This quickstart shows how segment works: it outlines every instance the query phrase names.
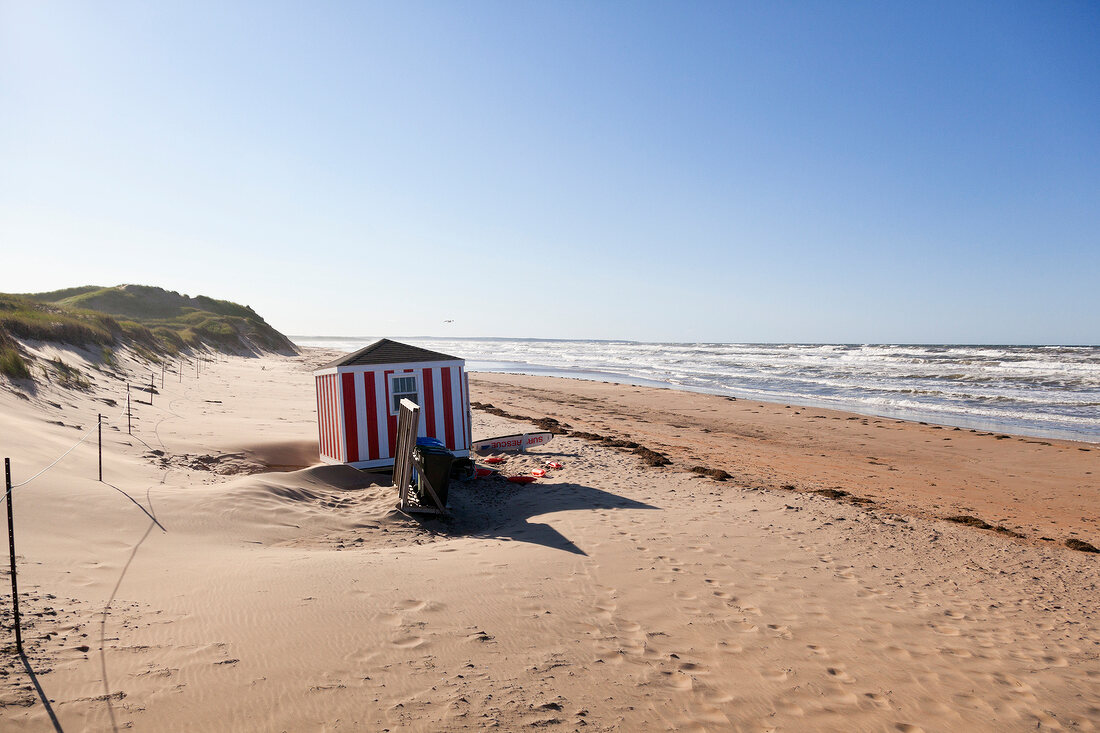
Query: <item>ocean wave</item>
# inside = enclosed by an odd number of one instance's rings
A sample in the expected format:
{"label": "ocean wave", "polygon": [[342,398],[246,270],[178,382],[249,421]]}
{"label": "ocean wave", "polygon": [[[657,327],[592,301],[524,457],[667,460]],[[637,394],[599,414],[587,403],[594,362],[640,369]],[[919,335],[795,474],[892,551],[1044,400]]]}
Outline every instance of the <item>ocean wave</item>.
{"label": "ocean wave", "polygon": [[[459,356],[490,371],[581,374],[588,378],[643,381],[714,393],[747,396],[766,401],[786,401],[903,417],[932,416],[950,423],[993,421],[1007,429],[1015,427],[1061,437],[1100,440],[1100,348],[1093,346],[1002,346],[871,344],[746,344],[517,339],[413,339],[398,339]],[[293,340],[303,344],[353,351],[375,340],[368,337],[300,337]]]}

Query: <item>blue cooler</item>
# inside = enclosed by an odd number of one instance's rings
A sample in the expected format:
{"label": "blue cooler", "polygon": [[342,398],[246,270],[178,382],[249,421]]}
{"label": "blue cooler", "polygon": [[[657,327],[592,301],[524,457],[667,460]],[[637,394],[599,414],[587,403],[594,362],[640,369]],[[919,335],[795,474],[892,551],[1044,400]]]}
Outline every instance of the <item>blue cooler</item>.
{"label": "blue cooler", "polygon": [[425,437],[418,437],[416,441],[416,446],[430,446],[442,448],[446,447],[442,440],[437,438],[424,436]]}

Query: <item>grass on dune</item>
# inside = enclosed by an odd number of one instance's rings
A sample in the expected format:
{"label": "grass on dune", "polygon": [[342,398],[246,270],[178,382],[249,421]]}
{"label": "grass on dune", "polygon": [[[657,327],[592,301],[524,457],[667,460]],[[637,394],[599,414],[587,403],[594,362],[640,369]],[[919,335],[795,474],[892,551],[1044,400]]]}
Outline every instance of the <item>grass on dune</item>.
{"label": "grass on dune", "polygon": [[114,363],[114,347],[128,346],[141,358],[156,363],[181,353],[206,348],[233,353],[297,353],[294,345],[247,306],[203,296],[192,297],[152,286],[125,285],[114,287],[85,286],[43,293],[25,294],[0,294],[0,375],[21,380],[32,375],[17,340],[49,342],[84,347],[103,353],[105,362]]}
{"label": "grass on dune", "polygon": [[0,374],[10,379],[25,379],[30,378],[31,374],[23,358],[16,348],[4,345],[6,346],[0,346]]}

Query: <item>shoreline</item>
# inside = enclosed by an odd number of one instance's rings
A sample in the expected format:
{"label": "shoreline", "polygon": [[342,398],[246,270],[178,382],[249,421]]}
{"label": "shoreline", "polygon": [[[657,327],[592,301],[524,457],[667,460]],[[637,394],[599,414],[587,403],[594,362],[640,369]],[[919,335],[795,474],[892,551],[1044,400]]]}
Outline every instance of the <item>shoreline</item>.
{"label": "shoreline", "polygon": [[1065,430],[1047,430],[1037,429],[1031,432],[1019,432],[1027,429],[999,421],[948,415],[957,418],[951,422],[943,422],[944,414],[931,411],[864,412],[859,409],[859,405],[850,403],[834,406],[820,400],[798,397],[792,397],[785,401],[762,398],[747,390],[728,389],[724,392],[610,373],[584,372],[593,376],[576,376],[555,368],[548,368],[544,370],[516,371],[485,371],[470,369],[469,374],[499,374],[522,377],[527,376],[654,388],[686,392],[758,402],[782,407],[788,404],[807,408],[828,410],[856,415],[909,422],[934,424],[949,428],[1004,433],[1018,437],[1051,439],[1100,446],[1100,436],[1084,436]]}
{"label": "shoreline", "polygon": [[[1041,437],[1100,443],[1100,423],[1094,406],[1100,399],[1100,374],[1095,367],[1100,347],[985,345],[652,344],[629,342],[550,341],[535,339],[436,339],[412,340],[429,348],[465,356],[469,371],[565,377],[662,387],[762,401],[850,411],[860,414]],[[350,351],[370,339],[302,339],[298,342]]]}

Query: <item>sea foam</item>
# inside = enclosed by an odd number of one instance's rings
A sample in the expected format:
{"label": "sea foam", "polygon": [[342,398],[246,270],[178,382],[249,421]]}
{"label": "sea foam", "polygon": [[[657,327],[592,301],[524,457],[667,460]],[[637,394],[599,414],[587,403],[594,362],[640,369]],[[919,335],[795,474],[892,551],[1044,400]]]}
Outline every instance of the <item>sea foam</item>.
{"label": "sea foam", "polygon": [[[470,370],[550,375],[664,386],[767,401],[826,407],[897,418],[933,421],[950,425],[1087,441],[1100,441],[1100,346],[1030,346],[660,343],[576,340],[403,338],[399,340],[465,358]],[[372,342],[377,337],[345,338],[303,336],[292,339],[298,344],[352,351]]]}

